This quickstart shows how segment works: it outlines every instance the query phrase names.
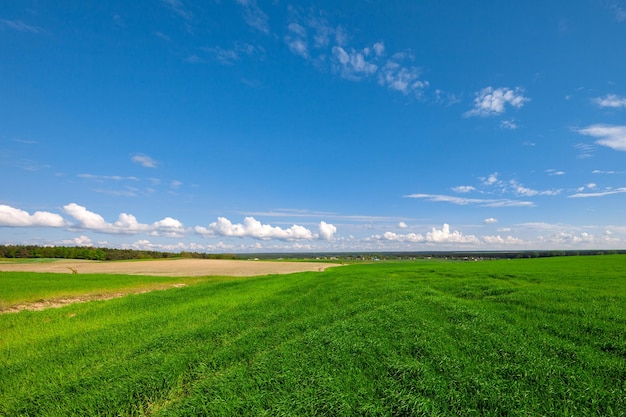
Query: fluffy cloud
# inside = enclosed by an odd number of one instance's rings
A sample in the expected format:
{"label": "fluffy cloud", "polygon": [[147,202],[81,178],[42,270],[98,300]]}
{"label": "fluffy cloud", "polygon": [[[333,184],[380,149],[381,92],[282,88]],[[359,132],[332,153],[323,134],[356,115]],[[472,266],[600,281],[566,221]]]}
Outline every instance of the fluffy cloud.
{"label": "fluffy cloud", "polygon": [[273,239],[286,241],[303,240],[312,240],[320,238],[326,240],[331,240],[337,229],[334,225],[323,222],[319,224],[319,234],[314,234],[311,230],[299,225],[294,225],[289,228],[285,229],[275,226],[264,224],[252,217],[245,217],[243,224],[233,224],[229,219],[219,216],[217,221],[210,224],[207,228],[199,226],[195,228],[195,232],[206,237],[209,236],[246,237],[250,237],[261,240],[269,240]]}
{"label": "fluffy cloud", "polygon": [[619,108],[621,107],[626,108],[626,98],[618,96],[613,94],[610,94],[602,98],[598,97],[593,99],[594,102],[601,107],[606,108],[604,107],[613,108]]}
{"label": "fluffy cloud", "polygon": [[497,219],[492,217],[493,218],[488,218],[483,221],[486,224],[494,224],[498,222],[498,220]]}
{"label": "fluffy cloud", "polygon": [[521,239],[510,236],[503,238],[499,235],[494,236],[484,236],[481,238],[484,243],[490,245],[502,246],[515,245],[523,245],[527,243]]}
{"label": "fluffy cloud", "polygon": [[622,151],[626,151],[626,125],[620,125],[616,126],[612,125],[595,124],[576,131],[581,134],[598,138],[596,143],[603,146],[609,147],[615,150]]}
{"label": "fluffy cloud", "polygon": [[63,240],[60,244],[66,245],[77,246],[92,247],[93,243],[89,237],[82,235],[81,236],[71,239]]}
{"label": "fluffy cloud", "polygon": [[0,226],[19,227],[63,227],[67,225],[66,221],[59,215],[50,212],[38,211],[32,214],[32,215],[23,210],[6,205],[0,205]]}
{"label": "fluffy cloud", "polygon": [[96,213],[89,211],[86,208],[75,203],[71,203],[63,207],[64,212],[74,218],[79,223],[73,227],[81,229],[91,230],[96,232],[114,234],[131,234],[148,233],[155,236],[159,236],[178,237],[183,235],[187,232],[180,221],[169,217],[151,224],[147,224],[139,223],[135,216],[122,212],[114,223],[107,222],[103,217]]}
{"label": "fluffy cloud", "polygon": [[516,87],[515,89],[505,88],[494,89],[490,86],[478,91],[474,100],[474,108],[465,113],[465,117],[478,116],[484,117],[498,115],[504,113],[506,109],[506,105],[519,109],[530,100],[523,95],[523,89]]}
{"label": "fluffy cloud", "polygon": [[329,241],[333,239],[334,234],[336,233],[337,229],[334,225],[321,221],[319,225],[319,235],[321,239]]}
{"label": "fluffy cloud", "polygon": [[465,235],[458,231],[450,231],[450,226],[444,223],[441,229],[432,228],[426,235],[412,233],[406,234],[398,234],[394,232],[386,232],[381,236],[374,236],[373,238],[377,240],[400,242],[420,243],[443,244],[448,244],[452,243],[457,244],[477,244],[481,242],[475,235]]}

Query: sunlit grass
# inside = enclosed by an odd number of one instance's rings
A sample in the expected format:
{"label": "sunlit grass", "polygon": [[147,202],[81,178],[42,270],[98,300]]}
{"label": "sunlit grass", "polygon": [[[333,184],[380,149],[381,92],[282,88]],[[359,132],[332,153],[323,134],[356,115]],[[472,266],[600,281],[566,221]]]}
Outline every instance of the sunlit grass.
{"label": "sunlit grass", "polygon": [[321,273],[304,273],[206,282],[186,287],[43,311],[0,315],[0,416],[97,415],[149,415],[153,416],[232,415],[348,415],[521,415],[625,416],[626,410],[626,256],[606,256],[464,263],[427,261],[344,266]]}

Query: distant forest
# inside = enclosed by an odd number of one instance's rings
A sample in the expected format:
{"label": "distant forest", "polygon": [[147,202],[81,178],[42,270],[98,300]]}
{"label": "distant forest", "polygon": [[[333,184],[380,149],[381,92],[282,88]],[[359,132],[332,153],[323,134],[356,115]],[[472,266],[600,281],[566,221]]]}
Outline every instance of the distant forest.
{"label": "distant forest", "polygon": [[213,254],[193,252],[180,252],[176,253],[168,252],[125,249],[86,247],[44,246],[28,245],[0,245],[0,258],[49,258],[98,260],[102,261],[115,260],[186,258],[211,259],[246,259],[252,257],[260,259],[324,259],[352,261],[433,258],[465,260],[509,259],[518,258],[530,258],[564,256],[626,254],[626,250],[555,250],[499,252],[494,251],[480,252],[467,251],[421,252],[341,253],[287,253],[243,254]]}
{"label": "distant forest", "polygon": [[213,254],[190,252],[171,253],[167,252],[139,250],[107,248],[85,247],[72,247],[58,246],[50,247],[46,246],[22,245],[9,245],[5,246],[0,246],[0,258],[48,258],[71,259],[102,260],[100,261],[113,260],[150,259],[183,258],[220,259],[239,259],[242,257],[232,254]]}

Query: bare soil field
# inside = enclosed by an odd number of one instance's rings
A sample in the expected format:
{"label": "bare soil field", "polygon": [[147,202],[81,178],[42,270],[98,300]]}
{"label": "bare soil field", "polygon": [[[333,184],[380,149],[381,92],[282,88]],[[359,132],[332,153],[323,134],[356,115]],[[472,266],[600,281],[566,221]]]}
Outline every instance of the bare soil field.
{"label": "bare soil field", "polygon": [[273,274],[284,274],[309,271],[322,271],[328,267],[339,266],[338,264],[306,262],[235,260],[189,259],[169,259],[167,260],[126,261],[116,261],[58,260],[49,262],[23,263],[0,263],[0,271],[52,272],[57,273],[100,273],[159,276],[253,276]]}

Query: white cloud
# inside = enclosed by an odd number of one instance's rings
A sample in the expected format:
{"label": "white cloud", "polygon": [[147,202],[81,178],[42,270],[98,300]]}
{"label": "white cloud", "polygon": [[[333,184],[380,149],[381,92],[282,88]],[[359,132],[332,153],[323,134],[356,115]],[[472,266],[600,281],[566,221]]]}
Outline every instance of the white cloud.
{"label": "white cloud", "polygon": [[348,35],[341,26],[332,27],[324,18],[312,13],[306,18],[301,18],[293,8],[289,9],[294,16],[287,26],[287,33],[283,39],[289,48],[291,52],[313,62],[321,69],[330,64],[332,70],[343,78],[355,81],[376,78],[380,85],[407,95],[412,94],[419,96],[425,88],[429,85],[428,81],[420,79],[421,73],[420,69],[405,62],[414,60],[410,53],[402,52],[393,54],[389,59],[385,58],[386,50],[384,42],[380,41],[374,43],[361,49],[347,46]]}
{"label": "white cloud", "polygon": [[63,207],[64,212],[74,218],[79,223],[74,228],[96,231],[96,232],[112,234],[132,234],[147,233],[156,236],[178,237],[183,235],[187,232],[180,221],[169,217],[151,224],[139,223],[134,215],[123,213],[119,215],[117,220],[113,223],[106,222],[103,217],[96,213],[89,211],[86,208],[75,203],[71,203]]}
{"label": "white cloud", "polygon": [[591,193],[579,193],[568,196],[568,198],[577,198],[598,197],[602,197],[610,195],[626,193],[626,187],[621,187],[619,188],[606,190],[606,191]]}
{"label": "white cloud", "polygon": [[482,178],[482,181],[484,185],[492,185],[498,182],[498,172],[491,174],[486,178]]}
{"label": "white cloud", "polygon": [[478,91],[474,100],[474,108],[465,113],[465,117],[478,116],[484,117],[502,114],[506,111],[506,105],[519,109],[530,100],[523,95],[523,89],[516,87],[515,89],[505,88],[494,89],[490,86]]}
{"label": "white cloud", "polygon": [[81,236],[71,239],[63,240],[61,243],[64,245],[82,246],[87,247],[92,247],[93,243],[89,237],[82,235]]}
{"label": "white cloud", "polygon": [[302,39],[295,37],[286,36],[285,40],[291,52],[304,58],[309,58],[308,46],[306,42]]}
{"label": "white cloud", "polygon": [[110,176],[105,175],[83,174],[76,175],[80,178],[91,180],[98,182],[102,182],[106,180],[117,181],[139,181],[139,178],[132,176],[126,176],[128,177],[114,175]]}
{"label": "white cloud", "polygon": [[354,80],[360,80],[375,73],[379,69],[377,65],[368,61],[367,56],[368,54],[366,50],[358,51],[350,48],[347,52],[342,46],[336,46],[332,48],[333,61],[335,68],[343,78]]}
{"label": "white cloud", "polygon": [[492,193],[495,188],[495,192],[502,194],[513,194],[517,196],[529,197],[538,196],[554,196],[560,194],[562,190],[559,189],[555,190],[546,190],[540,191],[529,188],[519,183],[514,179],[506,181],[498,178],[499,173],[493,173],[487,177],[480,178],[482,186],[486,188]]}
{"label": "white cloud", "polygon": [[157,164],[155,160],[148,156],[144,154],[137,154],[133,156],[132,157],[132,161],[144,167],[151,168],[155,168]]}
{"label": "white cloud", "polygon": [[587,189],[593,189],[597,188],[597,184],[593,183],[588,183],[590,184],[587,184],[577,188],[577,191],[580,193]]}
{"label": "white cloud", "polygon": [[595,143],[620,151],[626,151],[626,125],[612,125],[595,124],[576,131],[581,134],[598,138]]}
{"label": "white cloud", "polygon": [[509,183],[512,190],[516,195],[521,196],[529,197],[534,196],[538,196],[543,195],[552,196],[560,194],[561,190],[550,190],[540,191],[529,188],[522,185],[518,183],[514,180],[510,180]]}
{"label": "white cloud", "polygon": [[377,57],[378,56],[382,56],[385,52],[385,47],[383,42],[376,42],[372,47]]}
{"label": "white cloud", "polygon": [[423,199],[434,202],[447,202],[458,205],[473,205],[473,204],[485,207],[532,207],[536,205],[533,202],[507,199],[488,199],[464,198],[452,196],[428,194],[411,194],[404,197],[408,198]]}
{"label": "white cloud", "polygon": [[459,193],[468,193],[474,191],[475,191],[475,187],[471,186],[458,186],[453,188],[452,187],[452,191]]}
{"label": "white cloud", "polygon": [[480,241],[473,235],[464,235],[458,231],[451,232],[449,224],[444,224],[441,229],[432,228],[431,232],[427,233],[426,237],[426,241],[436,243],[477,243]]}
{"label": "white cloud", "polygon": [[[299,225],[294,225],[286,230],[279,227],[263,224],[251,216],[245,218],[243,224],[234,224],[225,217],[218,217],[217,222],[213,222],[206,228],[199,226],[195,228],[196,233],[206,236],[214,236],[218,235],[232,237],[251,237],[256,239],[265,240],[275,239],[280,240],[311,240],[317,237],[308,229]],[[321,226],[319,227],[324,229],[328,236],[332,237],[331,229],[332,225]]]}
{"label": "white cloud", "polygon": [[378,80],[380,85],[386,86],[392,90],[398,91],[404,94],[415,93],[419,95],[423,89],[429,85],[428,81],[420,80],[421,71],[417,68],[412,66],[410,67],[404,66],[393,60],[388,60],[378,73]]}
{"label": "white cloud", "polygon": [[405,222],[401,221],[400,221],[397,226],[397,227],[401,229],[405,229],[409,227],[408,226]]}
{"label": "white cloud", "polygon": [[603,97],[594,98],[592,101],[596,103],[599,106],[604,108],[608,107],[609,108],[619,108],[621,107],[626,108],[626,98],[618,96],[614,94],[608,94],[607,96]]}
{"label": "white cloud", "polygon": [[503,129],[511,130],[515,130],[518,129],[518,125],[516,124],[514,120],[504,120],[500,122],[500,127]]}
{"label": "white cloud", "polygon": [[153,230],[151,235],[156,236],[177,237],[181,237],[185,235],[187,231],[181,222],[176,219],[169,217],[163,219],[152,224],[152,228]]}
{"label": "white cloud", "polygon": [[563,231],[547,237],[541,237],[537,240],[547,243],[552,247],[593,247],[594,249],[600,247],[605,247],[609,245],[613,247],[617,244],[621,243],[620,239],[611,237],[611,233],[606,233],[601,236],[596,236],[586,232],[577,233],[568,231]]}
{"label": "white cloud", "polygon": [[494,224],[498,222],[499,221],[495,218],[491,217],[492,218],[488,218],[483,221],[486,224]]}
{"label": "white cloud", "polygon": [[58,214],[42,211],[37,211],[31,215],[26,211],[6,205],[0,205],[0,226],[17,227],[63,227],[67,225],[66,221]]}
{"label": "white cloud", "polygon": [[319,234],[321,239],[330,241],[331,240],[332,240],[334,235],[337,231],[337,229],[334,225],[321,221],[319,225]]}
{"label": "white cloud", "polygon": [[424,236],[420,234],[411,233],[405,234],[396,234],[398,233],[388,231],[381,236],[376,235],[376,236],[371,237],[376,240],[381,240],[399,242],[421,243],[424,242]]}
{"label": "white cloud", "polygon": [[558,170],[554,169],[549,169],[545,171],[548,175],[553,176],[559,176],[567,174],[563,171]]}
{"label": "white cloud", "polygon": [[479,239],[473,235],[465,235],[458,231],[450,231],[450,226],[444,223],[441,229],[432,228],[426,235],[412,233],[406,234],[399,234],[392,232],[386,232],[381,236],[376,235],[371,238],[378,240],[401,242],[420,243],[443,244],[448,244],[452,243],[457,244],[475,244],[480,243]]}
{"label": "white cloud", "polygon": [[509,236],[503,238],[499,235],[494,236],[484,236],[480,239],[486,244],[499,246],[518,245],[523,245],[527,243],[521,239],[515,237]]}
{"label": "white cloud", "polygon": [[592,145],[583,143],[579,143],[574,146],[579,152],[578,159],[585,159],[593,157],[595,151],[595,147]]}

